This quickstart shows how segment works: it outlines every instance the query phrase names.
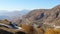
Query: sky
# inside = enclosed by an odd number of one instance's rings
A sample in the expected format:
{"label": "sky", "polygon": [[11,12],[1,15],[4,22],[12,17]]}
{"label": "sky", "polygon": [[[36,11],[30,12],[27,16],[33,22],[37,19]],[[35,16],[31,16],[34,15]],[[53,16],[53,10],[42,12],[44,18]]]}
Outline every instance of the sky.
{"label": "sky", "polygon": [[60,4],[60,0],[0,0],[0,10],[22,10],[26,9],[26,10],[39,9],[48,9]]}

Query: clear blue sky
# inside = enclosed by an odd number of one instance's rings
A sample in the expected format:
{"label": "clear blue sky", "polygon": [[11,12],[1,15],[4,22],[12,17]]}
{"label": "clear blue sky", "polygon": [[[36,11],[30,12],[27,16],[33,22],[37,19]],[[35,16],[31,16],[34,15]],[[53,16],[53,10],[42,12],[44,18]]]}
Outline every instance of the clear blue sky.
{"label": "clear blue sky", "polygon": [[19,10],[28,9],[32,9],[45,8],[51,8],[59,4],[60,4],[60,0],[0,0],[0,10]]}

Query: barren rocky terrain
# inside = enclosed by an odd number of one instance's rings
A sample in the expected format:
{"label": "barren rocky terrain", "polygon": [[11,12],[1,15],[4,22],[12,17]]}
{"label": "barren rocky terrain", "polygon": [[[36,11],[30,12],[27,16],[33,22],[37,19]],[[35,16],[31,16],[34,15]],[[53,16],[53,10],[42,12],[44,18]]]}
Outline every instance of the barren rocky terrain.
{"label": "barren rocky terrain", "polygon": [[[50,9],[36,9],[32,10],[27,14],[22,16],[21,18],[14,20],[12,21],[16,21],[14,22],[18,24],[16,25],[20,27],[24,30],[17,30],[9,28],[3,27],[0,26],[0,33],[2,34],[6,34],[4,33],[9,34],[60,34],[60,5],[59,5],[57,6],[56,6]],[[0,20],[0,23],[5,23],[3,24],[9,25],[11,23],[6,19],[2,20]]]}

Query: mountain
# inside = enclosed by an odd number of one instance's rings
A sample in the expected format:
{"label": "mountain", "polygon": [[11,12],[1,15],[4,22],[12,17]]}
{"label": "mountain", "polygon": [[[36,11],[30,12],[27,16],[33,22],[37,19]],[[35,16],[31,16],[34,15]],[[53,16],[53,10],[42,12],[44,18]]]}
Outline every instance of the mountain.
{"label": "mountain", "polygon": [[60,5],[56,6],[50,9],[36,9],[31,11],[26,15],[22,17],[23,24],[24,22],[30,24],[38,23],[36,24],[43,23],[48,23],[52,25],[55,25],[60,26]]}
{"label": "mountain", "polygon": [[4,15],[0,15],[0,20],[6,19],[10,17]]}
{"label": "mountain", "polygon": [[[9,32],[9,33],[11,32],[15,34],[16,33],[16,34],[21,34],[24,33],[24,34],[60,34],[60,5],[56,6],[50,9],[34,9],[34,10],[32,10],[30,12],[28,12],[25,14],[24,10],[22,11],[22,13],[23,14],[22,17],[20,17],[22,15],[19,13],[19,11],[11,12],[11,13],[10,12],[5,14],[11,14],[9,16],[12,15],[12,16],[15,15],[14,17],[18,19],[14,19],[15,23],[18,23],[17,26],[19,26],[23,28],[23,30],[18,30],[18,31],[13,29],[10,29],[5,27],[0,27],[0,29],[3,29],[1,30],[2,32],[1,33],[4,31],[6,32]],[[0,20],[0,23],[3,23],[9,25],[10,21],[9,21],[5,19],[5,20]],[[20,15],[16,15],[16,14],[20,14]],[[12,19],[12,17],[11,18]],[[15,16],[16,16],[16,17]]]}
{"label": "mountain", "polygon": [[14,20],[12,19],[19,18],[23,15],[27,14],[29,11],[30,10],[26,10],[16,11],[10,11],[10,12],[6,10],[0,10],[0,20],[5,19]]}

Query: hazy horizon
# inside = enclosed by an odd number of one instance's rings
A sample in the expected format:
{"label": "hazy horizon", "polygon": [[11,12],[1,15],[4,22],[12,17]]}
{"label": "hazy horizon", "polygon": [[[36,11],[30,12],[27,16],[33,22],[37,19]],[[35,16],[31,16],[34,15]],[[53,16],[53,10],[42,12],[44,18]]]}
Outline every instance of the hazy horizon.
{"label": "hazy horizon", "polygon": [[17,10],[22,10],[26,9],[26,10],[39,9],[44,9],[42,8],[46,9],[51,8],[55,6],[60,4],[60,0],[0,0],[0,10],[6,10],[10,11]]}

